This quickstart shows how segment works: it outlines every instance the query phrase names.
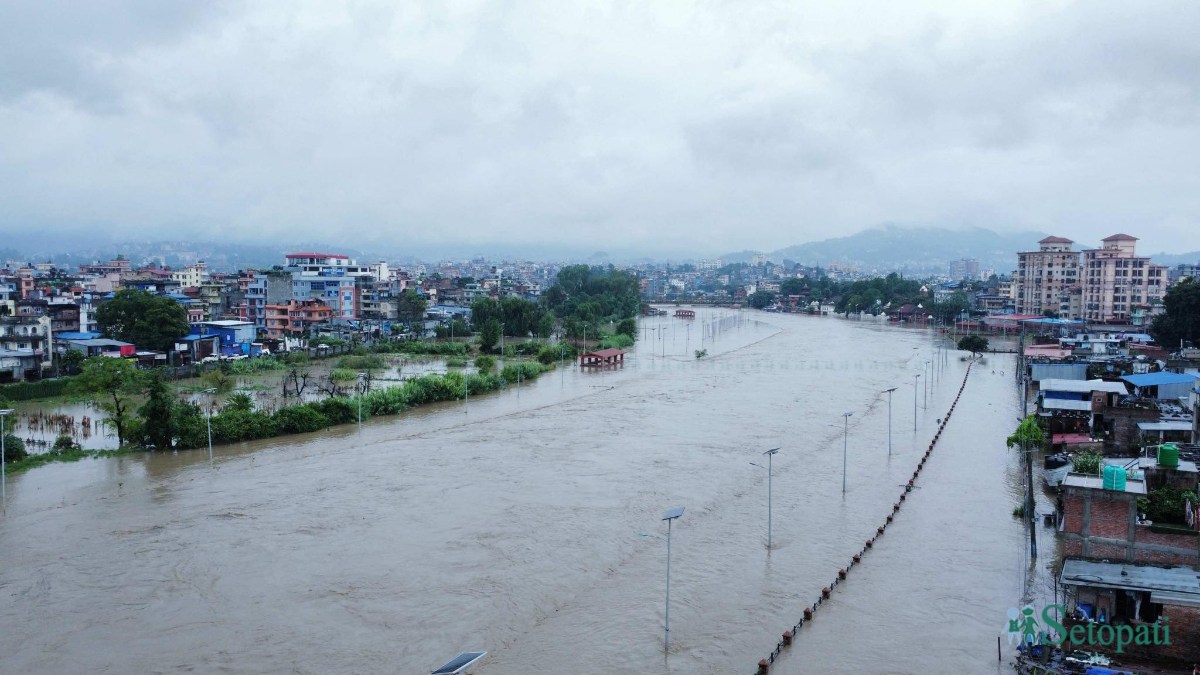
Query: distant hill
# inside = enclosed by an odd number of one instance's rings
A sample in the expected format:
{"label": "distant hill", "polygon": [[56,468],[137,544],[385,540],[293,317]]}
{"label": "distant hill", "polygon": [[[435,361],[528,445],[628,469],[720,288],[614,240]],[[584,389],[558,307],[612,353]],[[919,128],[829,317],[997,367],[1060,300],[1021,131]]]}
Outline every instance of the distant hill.
{"label": "distant hill", "polygon": [[[1016,251],[1034,249],[1045,234],[1036,232],[1000,233],[981,228],[960,229],[885,225],[852,235],[792,246],[769,253],[768,257],[773,261],[790,260],[804,265],[825,266],[834,263],[852,266],[864,272],[946,273],[951,261],[964,258],[978,258],[981,270],[993,269],[998,273],[1007,273],[1016,267]],[[739,252],[722,259],[731,262],[749,258],[752,252]]]}
{"label": "distant hill", "polygon": [[[895,272],[918,274],[945,274],[951,261],[964,258],[979,259],[981,270],[994,269],[998,274],[1011,273],[1015,268],[1017,251],[1037,250],[1037,242],[1047,235],[1037,232],[999,233],[983,228],[957,229],[885,225],[852,235],[791,246],[766,254],[774,262],[790,261],[811,266],[825,266],[835,263],[852,266],[864,272]],[[1200,264],[1200,251],[1178,254],[1159,253],[1148,256],[1155,262],[1172,267],[1181,263]],[[744,250],[720,256],[724,263],[748,262],[760,251]],[[1098,247],[1098,243],[1076,242],[1075,251]]]}
{"label": "distant hill", "polygon": [[1151,254],[1149,257],[1156,263],[1172,267],[1181,264],[1196,264],[1200,263],[1200,251],[1193,251],[1193,252],[1178,254],[1169,254],[1165,253]]}

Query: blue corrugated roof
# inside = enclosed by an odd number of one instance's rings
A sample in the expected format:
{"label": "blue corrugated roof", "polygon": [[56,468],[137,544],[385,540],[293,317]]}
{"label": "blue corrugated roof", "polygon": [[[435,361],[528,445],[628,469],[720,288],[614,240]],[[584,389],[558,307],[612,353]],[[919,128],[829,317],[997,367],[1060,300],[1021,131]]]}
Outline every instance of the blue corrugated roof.
{"label": "blue corrugated roof", "polygon": [[1158,372],[1125,376],[1121,379],[1137,387],[1154,386],[1169,384],[1178,384],[1182,383],[1193,384],[1197,377],[1196,375],[1165,372]]}

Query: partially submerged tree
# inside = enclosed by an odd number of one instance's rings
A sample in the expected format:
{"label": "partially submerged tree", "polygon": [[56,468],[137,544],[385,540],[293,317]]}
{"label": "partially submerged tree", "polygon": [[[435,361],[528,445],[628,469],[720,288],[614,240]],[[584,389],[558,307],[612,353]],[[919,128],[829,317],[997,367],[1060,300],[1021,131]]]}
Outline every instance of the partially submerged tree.
{"label": "partially submerged tree", "polygon": [[1005,440],[1009,448],[1017,447],[1027,450],[1035,448],[1040,448],[1045,441],[1045,435],[1038,423],[1035,415],[1031,415],[1021,421],[1014,433]]}
{"label": "partially submerged tree", "polygon": [[977,356],[981,353],[987,351],[989,343],[987,338],[977,335],[967,335],[960,339],[957,344],[958,349],[972,352],[972,356]]}
{"label": "partially submerged tree", "polygon": [[132,362],[122,358],[94,356],[87,359],[84,363],[82,373],[72,381],[72,388],[79,393],[92,394],[103,397],[98,403],[99,407],[110,415],[106,421],[116,432],[119,446],[124,446],[126,440],[130,438],[136,421],[131,414],[130,408],[133,398],[140,392],[142,380],[141,375]]}

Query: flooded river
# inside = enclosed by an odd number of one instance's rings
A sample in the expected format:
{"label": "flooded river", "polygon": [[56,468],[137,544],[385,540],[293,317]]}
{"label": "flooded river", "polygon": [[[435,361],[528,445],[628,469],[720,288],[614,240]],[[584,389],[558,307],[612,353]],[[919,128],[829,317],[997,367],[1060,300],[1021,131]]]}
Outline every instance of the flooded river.
{"label": "flooded river", "polygon": [[[959,388],[966,366],[953,351],[927,391],[919,379],[914,416],[914,375],[938,357],[932,333],[836,319],[700,309],[696,320],[652,318],[623,370],[589,373],[570,367],[506,392],[438,406],[316,434],[218,448],[211,466],[204,451],[113,458],[47,466],[10,478],[0,542],[0,671],[28,673],[212,672],[427,673],[462,650],[488,650],[477,675],[544,673],[750,673],[884,519]],[[772,673],[949,673],[1008,672],[996,655],[996,637],[1028,586],[1046,593],[1046,573],[1027,576],[1024,530],[1011,515],[1022,491],[1019,457],[1003,445],[1021,413],[1009,355],[996,355],[973,370],[954,416],[897,520],[778,660]],[[670,654],[663,654],[666,509],[679,505],[688,510],[672,527]],[[772,550],[767,550],[767,477],[761,452],[774,447]],[[1050,530],[1038,531],[1045,560],[1053,558]],[[888,389],[892,387],[892,449],[888,455]],[[844,429],[848,468],[842,493]]]}

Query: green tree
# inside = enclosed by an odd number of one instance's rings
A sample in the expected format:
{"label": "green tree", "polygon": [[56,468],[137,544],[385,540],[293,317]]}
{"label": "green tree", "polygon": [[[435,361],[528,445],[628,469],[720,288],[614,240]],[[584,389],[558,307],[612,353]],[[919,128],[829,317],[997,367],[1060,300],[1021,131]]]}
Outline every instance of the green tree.
{"label": "green tree", "polygon": [[970,304],[968,299],[964,293],[959,291],[954,293],[945,300],[941,302],[935,302],[930,307],[930,312],[935,318],[939,319],[945,324],[951,323],[963,312],[969,309]]}
{"label": "green tree", "polygon": [[973,356],[977,355],[988,350],[989,342],[987,338],[977,335],[966,335],[958,341],[957,346],[960,350],[971,351]]}
{"label": "green tree", "polygon": [[102,356],[94,356],[85,360],[81,374],[72,381],[72,389],[79,393],[98,395],[104,398],[98,402],[99,407],[108,413],[107,423],[113,427],[116,433],[119,446],[124,446],[126,440],[130,439],[135,428],[135,420],[130,410],[132,399],[141,391],[141,375],[132,362],[125,359]]}
{"label": "green tree", "polygon": [[501,335],[501,326],[498,319],[492,318],[483,323],[480,329],[479,339],[481,352],[488,352],[493,351],[499,342]]}
{"label": "green tree", "polygon": [[1007,447],[1012,448],[1016,447],[1030,450],[1041,447],[1045,440],[1045,435],[1038,423],[1035,415],[1030,415],[1020,422],[1016,430],[1006,440]]}
{"label": "green tree", "polygon": [[188,333],[189,327],[186,317],[186,310],[176,301],[137,289],[123,289],[116,292],[114,298],[101,305],[96,311],[97,326],[109,338],[130,342],[142,348],[160,351],[171,351],[175,342]]}
{"label": "green tree", "polygon": [[481,375],[487,374],[493,371],[495,367],[496,361],[494,357],[485,355],[480,355],[474,359],[474,363]]}
{"label": "green tree", "polygon": [[1166,312],[1155,317],[1151,323],[1150,332],[1158,344],[1171,351],[1179,349],[1182,342],[1190,342],[1194,345],[1200,345],[1200,281],[1189,277],[1178,282],[1169,288],[1163,300]]}
{"label": "green tree", "polygon": [[141,428],[144,445],[160,450],[171,449],[176,435],[175,422],[175,400],[170,389],[159,370],[146,373],[143,378],[145,386],[146,400],[137,413],[141,419]]}
{"label": "green tree", "polygon": [[5,433],[4,442],[4,457],[5,461],[10,463],[25,459],[28,455],[25,446],[24,441],[12,433]]}
{"label": "green tree", "polygon": [[537,330],[537,334],[539,338],[549,338],[552,333],[553,333],[555,325],[555,317],[553,313],[547,311],[542,314],[538,321]]}
{"label": "green tree", "polygon": [[775,297],[773,293],[767,291],[759,290],[747,297],[748,304],[752,307],[757,309],[761,309],[770,305],[773,301]]}
{"label": "green tree", "polygon": [[397,298],[397,310],[399,319],[406,322],[420,321],[424,316],[427,305],[427,301],[425,297],[419,294],[414,289],[405,289]]}
{"label": "green tree", "polygon": [[635,320],[631,318],[621,320],[616,326],[615,331],[617,334],[626,335],[632,339],[636,339],[637,329],[637,324]]}
{"label": "green tree", "polygon": [[795,277],[789,277],[781,281],[780,286],[780,294],[785,296],[792,295],[801,295],[807,290],[803,280]]}
{"label": "green tree", "polygon": [[60,358],[60,365],[65,375],[73,375],[78,374],[81,370],[86,357],[84,353],[78,349],[70,348]]}

